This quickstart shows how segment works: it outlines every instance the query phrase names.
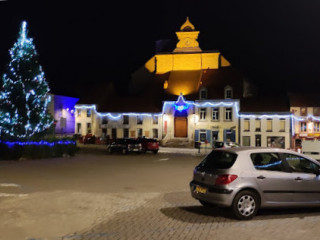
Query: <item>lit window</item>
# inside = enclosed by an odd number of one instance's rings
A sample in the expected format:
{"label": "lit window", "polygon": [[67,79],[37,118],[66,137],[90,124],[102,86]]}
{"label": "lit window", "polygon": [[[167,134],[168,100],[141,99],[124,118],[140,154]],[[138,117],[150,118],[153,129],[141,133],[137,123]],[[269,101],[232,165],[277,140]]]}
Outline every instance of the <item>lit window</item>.
{"label": "lit window", "polygon": [[272,119],[267,119],[267,132],[272,132]]}
{"label": "lit window", "polygon": [[300,110],[300,116],[307,116],[307,108],[305,107],[301,107]]}
{"label": "lit window", "polygon": [[242,141],[242,146],[250,146],[250,136],[243,136]]}
{"label": "lit window", "polygon": [[300,124],[300,128],[301,132],[306,132],[307,130],[307,123],[305,122],[301,122]]}
{"label": "lit window", "polygon": [[77,109],[77,117],[81,117],[81,109]]}
{"label": "lit window", "polygon": [[91,133],[91,123],[87,123],[87,134]]}
{"label": "lit window", "polygon": [[256,129],[255,130],[256,132],[260,132],[261,130],[261,119],[256,119],[255,121],[255,125]]}
{"label": "lit window", "polygon": [[314,107],[313,110],[313,115],[316,116],[320,116],[320,107]]}
{"label": "lit window", "polygon": [[280,119],[280,132],[285,132],[285,119]]}
{"label": "lit window", "polygon": [[232,108],[226,108],[225,111],[225,120],[228,121],[232,121]]}
{"label": "lit window", "polygon": [[207,139],[206,130],[201,129],[199,134],[200,142],[205,142]]}
{"label": "lit window", "polygon": [[200,120],[205,120],[206,118],[206,108],[200,108]]}
{"label": "lit window", "polygon": [[212,120],[216,121],[219,120],[219,108],[213,108],[212,111]]}
{"label": "lit window", "polygon": [[318,122],[314,122],[314,132],[319,132],[320,130],[320,123]]}
{"label": "lit window", "polygon": [[250,131],[250,119],[244,119],[244,131]]}

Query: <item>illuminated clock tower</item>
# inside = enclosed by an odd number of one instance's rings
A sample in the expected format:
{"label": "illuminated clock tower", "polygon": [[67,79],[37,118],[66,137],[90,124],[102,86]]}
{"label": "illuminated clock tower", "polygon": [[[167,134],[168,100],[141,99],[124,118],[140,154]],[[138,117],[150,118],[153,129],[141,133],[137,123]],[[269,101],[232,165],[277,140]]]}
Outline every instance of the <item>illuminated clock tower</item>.
{"label": "illuminated clock tower", "polygon": [[199,31],[195,31],[195,29],[194,25],[190,22],[188,16],[186,20],[186,21],[181,27],[179,32],[176,32],[179,41],[176,46],[175,50],[172,52],[201,52],[197,39],[200,32]]}

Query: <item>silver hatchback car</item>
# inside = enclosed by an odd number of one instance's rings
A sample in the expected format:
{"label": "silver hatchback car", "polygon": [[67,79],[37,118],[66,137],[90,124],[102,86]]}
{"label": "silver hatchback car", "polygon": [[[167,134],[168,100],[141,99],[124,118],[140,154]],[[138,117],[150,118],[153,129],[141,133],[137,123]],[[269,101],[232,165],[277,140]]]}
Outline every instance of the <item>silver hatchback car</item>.
{"label": "silver hatchback car", "polygon": [[205,158],[194,170],[194,174],[193,179],[190,183],[191,194],[195,199],[199,200],[202,205],[207,206],[215,205],[219,206],[230,207],[236,218],[243,220],[251,219],[257,212],[259,208],[288,207],[311,207],[320,206],[320,163],[301,154],[288,150],[273,148],[259,148],[239,147],[241,148],[218,149],[211,152]]}

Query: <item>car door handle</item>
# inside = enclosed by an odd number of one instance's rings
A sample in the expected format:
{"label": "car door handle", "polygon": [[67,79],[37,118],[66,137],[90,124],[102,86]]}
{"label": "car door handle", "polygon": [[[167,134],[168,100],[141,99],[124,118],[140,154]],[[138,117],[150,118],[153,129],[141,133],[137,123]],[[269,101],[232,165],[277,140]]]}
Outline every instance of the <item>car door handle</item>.
{"label": "car door handle", "polygon": [[267,178],[261,175],[256,178],[258,179],[264,179]]}

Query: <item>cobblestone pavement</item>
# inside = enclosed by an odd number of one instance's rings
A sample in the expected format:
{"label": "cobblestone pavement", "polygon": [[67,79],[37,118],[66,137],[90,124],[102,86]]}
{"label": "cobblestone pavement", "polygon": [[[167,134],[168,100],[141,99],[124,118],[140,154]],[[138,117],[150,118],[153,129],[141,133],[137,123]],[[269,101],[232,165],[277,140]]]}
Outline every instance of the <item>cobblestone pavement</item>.
{"label": "cobblestone pavement", "polygon": [[166,239],[200,239],[217,239],[232,240],[236,238],[240,240],[257,239],[281,239],[285,240],[304,239],[319,239],[320,233],[320,209],[314,209],[260,210],[259,215],[250,221],[238,221],[234,219],[228,209],[202,207],[199,203],[191,198],[188,191],[177,191],[179,192],[164,193],[148,201],[142,206],[133,210],[124,211],[119,213],[115,213],[111,218],[98,224],[90,229],[63,236],[62,239],[67,240],[86,239],[90,240],[109,239],[138,239],[145,240],[153,239],[157,240]]}
{"label": "cobblestone pavement", "polygon": [[87,152],[82,152],[73,158],[17,162],[0,162],[0,240],[110,240],[179,239],[183,240],[194,239],[235,240],[278,240],[299,240],[303,239],[314,240],[320,239],[320,208],[279,210],[260,210],[255,218],[250,221],[240,221],[233,219],[228,209],[202,207],[196,200],[192,198],[187,185],[191,179],[193,167],[203,158],[195,154],[176,154],[172,153],[135,155],[106,155],[104,147],[100,152],[94,152],[91,147]]}

